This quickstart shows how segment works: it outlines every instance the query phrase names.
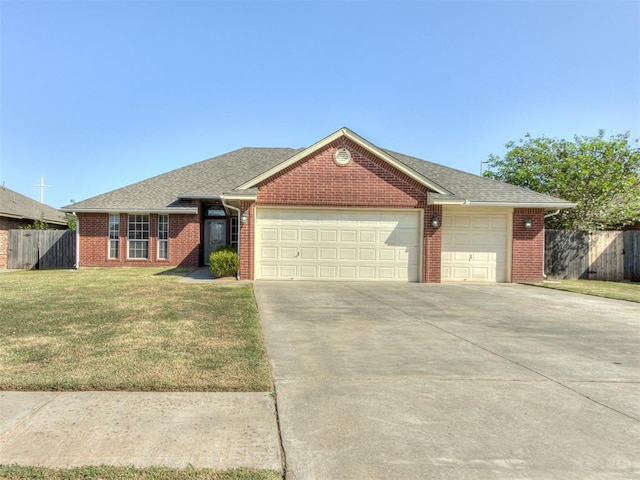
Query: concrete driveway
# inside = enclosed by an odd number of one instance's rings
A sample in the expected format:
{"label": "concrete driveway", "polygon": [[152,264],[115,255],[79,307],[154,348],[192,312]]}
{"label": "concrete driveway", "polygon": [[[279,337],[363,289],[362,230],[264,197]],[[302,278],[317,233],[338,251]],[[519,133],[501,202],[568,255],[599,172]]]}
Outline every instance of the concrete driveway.
{"label": "concrete driveway", "polygon": [[640,305],[518,285],[431,285],[411,284],[272,282],[259,281],[254,286],[275,377],[278,410],[288,479],[396,479],[418,478],[451,479],[640,479]]}

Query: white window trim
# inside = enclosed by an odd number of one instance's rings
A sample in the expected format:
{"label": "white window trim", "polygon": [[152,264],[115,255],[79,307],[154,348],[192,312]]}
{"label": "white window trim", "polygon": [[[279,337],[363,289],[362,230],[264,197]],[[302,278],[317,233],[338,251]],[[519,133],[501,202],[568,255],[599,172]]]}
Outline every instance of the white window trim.
{"label": "white window trim", "polygon": [[[127,260],[138,261],[149,261],[150,247],[149,241],[150,233],[150,229],[151,223],[149,214],[129,214],[127,220]],[[146,217],[146,222],[140,222],[147,224],[147,239],[131,239],[131,217]],[[140,242],[145,242],[147,246],[146,249],[147,257],[131,257],[130,253],[131,251],[131,241]]]}
{"label": "white window trim", "polygon": [[[107,252],[107,256],[108,260],[118,260],[120,257],[120,239],[121,229],[120,214],[116,213],[110,213],[108,217],[108,235]],[[117,217],[118,233],[117,238],[112,239],[111,236],[112,217]],[[117,248],[117,256],[111,256],[111,248],[112,242],[116,242]]]}
{"label": "white window trim", "polygon": [[[158,222],[157,229],[158,227],[157,238],[158,242],[157,255],[157,260],[168,260],[169,254],[169,214],[158,214]],[[160,239],[161,232],[160,227],[162,223],[166,223],[166,239]],[[161,257],[160,254],[162,250],[160,246],[163,242],[166,246],[165,250],[166,252],[166,257]],[[166,218],[166,222],[160,222],[162,217]]]}

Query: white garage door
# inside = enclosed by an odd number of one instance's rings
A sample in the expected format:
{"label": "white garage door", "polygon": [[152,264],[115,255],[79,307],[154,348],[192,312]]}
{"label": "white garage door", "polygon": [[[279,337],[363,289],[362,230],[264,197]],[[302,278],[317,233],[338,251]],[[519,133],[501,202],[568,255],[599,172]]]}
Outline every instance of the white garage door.
{"label": "white garage door", "polygon": [[507,234],[508,214],[483,214],[448,212],[443,212],[442,239],[442,281],[474,281],[503,282],[507,281],[506,270]]}
{"label": "white garage door", "polygon": [[322,210],[258,208],[256,219],[256,279],[373,280],[418,281],[420,260],[419,211],[375,211],[326,209]]}

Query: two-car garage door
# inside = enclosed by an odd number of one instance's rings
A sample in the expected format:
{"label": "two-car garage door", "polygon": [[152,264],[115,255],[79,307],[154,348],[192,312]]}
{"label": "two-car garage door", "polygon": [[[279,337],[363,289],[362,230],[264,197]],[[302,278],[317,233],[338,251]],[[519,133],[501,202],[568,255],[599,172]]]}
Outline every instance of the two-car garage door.
{"label": "two-car garage door", "polygon": [[317,209],[294,209],[258,208],[256,214],[256,279],[374,280],[401,281],[420,281],[420,211],[413,211]]}

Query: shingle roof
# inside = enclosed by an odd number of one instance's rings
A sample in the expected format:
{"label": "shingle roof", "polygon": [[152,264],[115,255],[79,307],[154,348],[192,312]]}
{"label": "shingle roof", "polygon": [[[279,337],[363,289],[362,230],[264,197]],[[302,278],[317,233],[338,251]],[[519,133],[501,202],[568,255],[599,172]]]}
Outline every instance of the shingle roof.
{"label": "shingle roof", "polygon": [[[421,175],[445,189],[453,198],[474,203],[545,204],[560,204],[564,203],[568,206],[573,205],[561,199],[483,177],[392,151],[384,150],[384,151]],[[433,198],[446,198],[450,196],[435,194]]]}
{"label": "shingle roof", "polygon": [[44,214],[44,220],[49,223],[64,225],[67,223],[62,212],[23,195],[3,186],[0,186],[0,217],[6,217],[30,220],[39,220]]}
{"label": "shingle roof", "polygon": [[[227,194],[237,191],[237,187],[250,183],[256,178],[290,159],[306,149],[278,148],[243,148],[165,173],[137,183],[63,207],[68,211],[111,211],[115,212],[150,211],[163,211],[193,213],[195,207],[186,199]],[[430,197],[437,202],[448,201],[494,204],[537,206],[570,207],[574,205],[560,199],[496,181],[396,152],[374,147],[414,172],[428,184],[445,193],[433,193]]]}
{"label": "shingle roof", "polygon": [[181,200],[177,197],[201,196],[202,197],[218,195],[231,191],[245,179],[252,178],[294,155],[298,150],[290,148],[242,148],[237,150],[184,167],[64,207],[65,210],[109,210],[115,212],[139,210],[144,211],[161,211],[190,212],[194,209],[189,201]]}

